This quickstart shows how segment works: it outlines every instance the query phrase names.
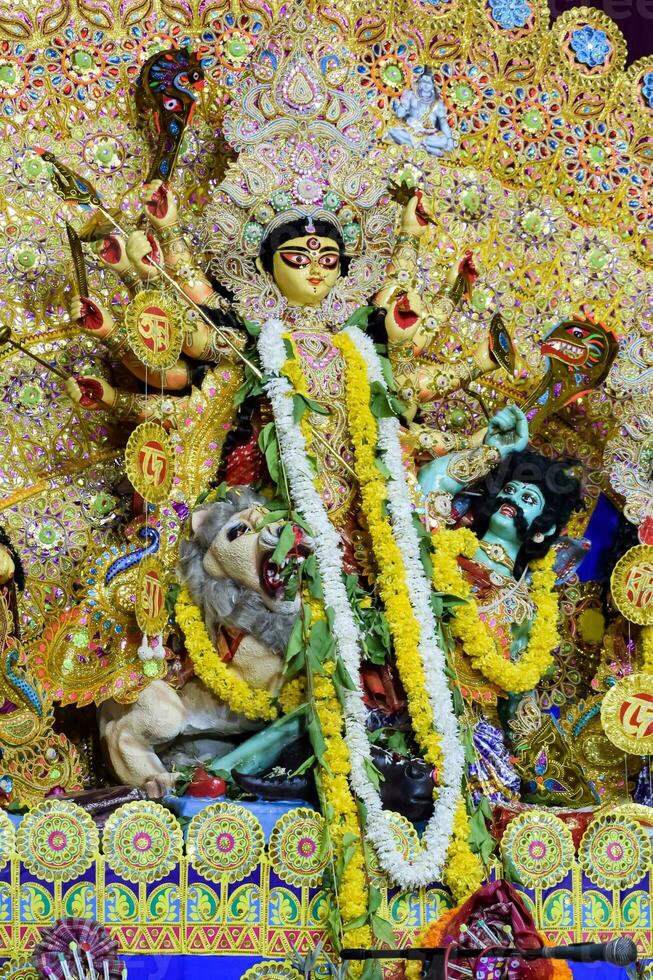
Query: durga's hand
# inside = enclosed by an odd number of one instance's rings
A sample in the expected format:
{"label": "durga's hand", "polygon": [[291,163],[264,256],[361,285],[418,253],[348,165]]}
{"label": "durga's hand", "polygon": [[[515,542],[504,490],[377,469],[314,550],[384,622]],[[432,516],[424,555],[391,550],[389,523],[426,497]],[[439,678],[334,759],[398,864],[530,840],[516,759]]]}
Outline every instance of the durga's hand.
{"label": "durga's hand", "polygon": [[391,285],[381,290],[378,296],[379,305],[386,308],[385,324],[388,340],[391,344],[403,345],[413,341],[420,327],[424,308],[421,298],[413,289],[403,289],[397,290],[396,286]]}
{"label": "durga's hand", "polygon": [[15,570],[15,564],[11,554],[4,546],[0,546],[0,586],[5,584],[13,577]]}
{"label": "durga's hand", "polygon": [[116,396],[116,390],[107,382],[103,379],[90,376],[69,378],[66,383],[66,390],[69,396],[74,402],[91,411],[110,411],[114,404]]}
{"label": "durga's hand", "polygon": [[146,212],[154,228],[166,228],[174,226],[178,219],[178,208],[176,197],[166,184],[159,180],[155,180],[145,185],[142,190],[142,197]]}
{"label": "durga's hand", "polygon": [[512,452],[526,450],[529,437],[528,421],[524,413],[516,405],[509,405],[497,413],[489,422],[484,440],[484,444],[497,449],[503,457]]}
{"label": "durga's hand", "polygon": [[70,311],[71,319],[76,322],[85,330],[101,339],[108,335],[111,331],[113,326],[113,318],[110,312],[108,311],[96,301],[88,297],[81,297],[74,293],[71,299]]}
{"label": "durga's hand", "polygon": [[418,189],[405,206],[402,214],[401,225],[401,233],[411,235],[417,237],[421,237],[427,229],[429,222],[429,217],[424,207],[423,200],[423,192]]}
{"label": "durga's hand", "polygon": [[115,234],[109,234],[95,244],[95,249],[96,253],[104,265],[112,269],[116,274],[121,275],[131,270],[131,264],[125,248],[125,239]]}
{"label": "durga's hand", "polygon": [[153,237],[140,229],[131,233],[126,243],[126,252],[132,266],[142,280],[151,281],[159,277],[159,272],[154,263],[160,266],[162,262],[158,245]]}

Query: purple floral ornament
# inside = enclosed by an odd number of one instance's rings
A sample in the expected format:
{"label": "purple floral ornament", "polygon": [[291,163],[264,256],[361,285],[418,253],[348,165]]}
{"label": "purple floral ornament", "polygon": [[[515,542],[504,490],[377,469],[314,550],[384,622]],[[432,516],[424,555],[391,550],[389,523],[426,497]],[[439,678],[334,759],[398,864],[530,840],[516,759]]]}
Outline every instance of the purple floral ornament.
{"label": "purple floral ornament", "polygon": [[586,25],[572,32],[570,43],[576,57],[577,62],[584,64],[592,68],[605,64],[612,51],[612,46],[605,32],[601,30]]}
{"label": "purple floral ornament", "polygon": [[524,0],[489,0],[489,5],[493,20],[504,30],[511,30],[520,29],[526,26],[532,14],[532,10],[529,4]]}

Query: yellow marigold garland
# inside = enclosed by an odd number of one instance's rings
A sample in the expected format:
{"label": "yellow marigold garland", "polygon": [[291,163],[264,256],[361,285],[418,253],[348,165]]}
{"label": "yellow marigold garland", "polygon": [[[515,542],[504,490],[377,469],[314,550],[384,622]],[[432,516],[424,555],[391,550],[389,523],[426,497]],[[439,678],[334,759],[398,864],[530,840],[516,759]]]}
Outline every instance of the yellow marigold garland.
{"label": "yellow marigold garland", "polygon": [[278,702],[284,714],[289,714],[301,705],[306,703],[307,698],[306,683],[305,678],[301,676],[288,681],[284,684],[278,696]]}
{"label": "yellow marigold garland", "polygon": [[[442,761],[440,740],[435,730],[419,653],[420,627],[412,608],[402,557],[391,526],[384,512],[384,505],[387,498],[385,479],[376,465],[375,448],[378,441],[378,426],[370,407],[370,388],[366,364],[352,340],[345,334],[340,334],[333,342],[341,351],[346,365],[345,395],[348,409],[349,429],[354,449],[357,475],[361,492],[361,507],[367,523],[379,572],[377,584],[385,609],[400,677],[408,698],[409,710],[416,739],[427,760],[437,768]],[[457,807],[447,860],[446,881],[457,900],[463,900],[479,887],[484,877],[480,861],[469,848],[469,825],[465,805],[461,799]]]}
{"label": "yellow marigold garland", "polygon": [[207,632],[200,609],[193,601],[187,588],[183,587],[180,592],[175,605],[176,619],[184,634],[186,648],[192,662],[195,673],[208,689],[228,705],[232,711],[245,715],[248,719],[271,721],[275,719],[278,713],[273,696],[265,691],[252,688],[232,671],[228,667],[220,658]]}
{"label": "yellow marigold garland", "polygon": [[[356,455],[356,468],[362,499],[362,508],[368,524],[380,573],[377,583],[385,606],[398,664],[409,701],[416,737],[428,760],[436,767],[441,764],[440,741],[435,731],[418,652],[420,633],[410,602],[401,555],[382,507],[387,497],[384,478],[376,466],[374,449],[377,443],[377,424],[370,408],[370,389],[366,365],[353,342],[342,333],[333,343],[341,350],[347,367],[346,394],[351,436]],[[360,837],[357,808],[349,786],[350,762],[345,741],[342,711],[331,677],[335,665],[327,664],[327,676],[315,676],[313,680],[313,701],[327,746],[325,762],[330,772],[323,768],[319,775],[325,801],[332,807],[335,818],[329,826],[335,853],[341,852],[343,835],[350,833]],[[447,863],[447,882],[457,901],[463,901],[482,883],[483,875],[481,863],[468,846],[469,824],[463,800],[457,806]],[[348,945],[369,946],[373,937],[367,924],[348,931],[346,924],[367,913],[369,899],[363,847],[357,847],[344,872],[337,892]],[[285,361],[283,372],[298,393],[307,395],[307,388],[298,357]],[[311,429],[305,415],[301,422],[307,453],[311,452]],[[313,623],[324,615],[321,606],[309,597],[304,597],[311,607]]]}
{"label": "yellow marigold garland", "polygon": [[481,862],[478,856],[472,852],[468,842],[470,832],[469,821],[464,800],[461,798],[458,803],[455,815],[452,837],[448,849],[445,870],[445,883],[450,890],[456,902],[461,903],[467,900],[482,884],[485,879]]}
{"label": "yellow marigold garland", "polygon": [[361,493],[361,506],[371,538],[378,571],[377,586],[384,605],[392,640],[398,671],[407,696],[411,720],[417,742],[426,759],[437,768],[442,768],[441,741],[435,730],[419,652],[420,625],[413,611],[401,553],[384,510],[387,497],[385,479],[376,464],[376,449],[378,438],[378,426],[370,407],[370,387],[366,363],[353,342],[346,334],[339,334],[333,344],[341,350],[346,366],[345,394],[350,435],[353,443],[357,475]]}
{"label": "yellow marigold garland", "polygon": [[[319,721],[326,748],[319,778],[322,795],[331,812],[328,821],[329,836],[336,861],[342,854],[345,835],[354,835],[358,843],[337,884],[337,895],[343,929],[346,933],[347,945],[370,949],[373,943],[372,931],[368,923],[348,929],[348,924],[367,915],[369,907],[369,886],[357,806],[349,785],[350,762],[348,749],[344,737],[344,721],[342,709],[332,678],[336,663],[329,662],[324,665],[325,675],[314,675],[312,679],[313,693],[312,703]],[[325,616],[322,607],[314,599],[309,599],[313,623]],[[357,964],[353,971],[354,977],[362,972],[362,967]]]}
{"label": "yellow marigold garland", "polygon": [[470,586],[464,577],[456,561],[458,554],[471,558],[478,548],[478,539],[468,528],[452,531],[441,531],[433,536],[433,583],[436,590],[470,600],[454,609],[451,624],[452,634],[462,642],[464,651],[472,663],[487,679],[507,692],[518,693],[530,690],[536,686],[553,662],[553,651],[560,640],[557,629],[558,605],[554,589],[556,576],[553,568],[555,556],[552,550],[542,559],[532,564],[531,598],[535,606],[536,612],[526,650],[517,661],[509,661],[498,651],[496,641],[489,628],[482,620]]}

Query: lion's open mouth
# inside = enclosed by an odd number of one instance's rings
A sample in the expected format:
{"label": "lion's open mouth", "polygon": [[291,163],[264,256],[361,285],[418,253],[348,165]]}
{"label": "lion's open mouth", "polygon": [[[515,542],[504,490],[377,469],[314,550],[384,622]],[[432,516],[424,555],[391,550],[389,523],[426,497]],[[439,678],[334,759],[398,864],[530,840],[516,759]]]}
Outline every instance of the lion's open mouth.
{"label": "lion's open mouth", "polygon": [[267,554],[261,559],[260,576],[261,586],[268,596],[275,600],[281,600],[284,596],[289,580],[297,572],[298,568],[313,551],[313,543],[300,527],[296,525],[293,528],[295,541],[281,563],[273,562],[274,549]]}

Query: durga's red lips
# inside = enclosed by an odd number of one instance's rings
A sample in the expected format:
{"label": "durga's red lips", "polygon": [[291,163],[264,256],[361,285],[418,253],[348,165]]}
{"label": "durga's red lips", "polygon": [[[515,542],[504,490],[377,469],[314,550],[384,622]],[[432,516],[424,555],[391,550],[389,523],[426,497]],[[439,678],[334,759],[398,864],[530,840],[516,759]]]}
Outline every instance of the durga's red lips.
{"label": "durga's red lips", "polygon": [[319,277],[309,277],[308,282],[314,285],[318,285],[322,283],[323,280]]}
{"label": "durga's red lips", "polygon": [[407,294],[403,294],[396,302],[394,308],[393,316],[396,323],[400,329],[408,329],[414,325],[420,317],[411,309],[409,300]]}
{"label": "durga's red lips", "polygon": [[510,504],[504,503],[499,509],[499,513],[503,514],[503,515],[508,517],[513,518],[517,516],[517,508]]}

